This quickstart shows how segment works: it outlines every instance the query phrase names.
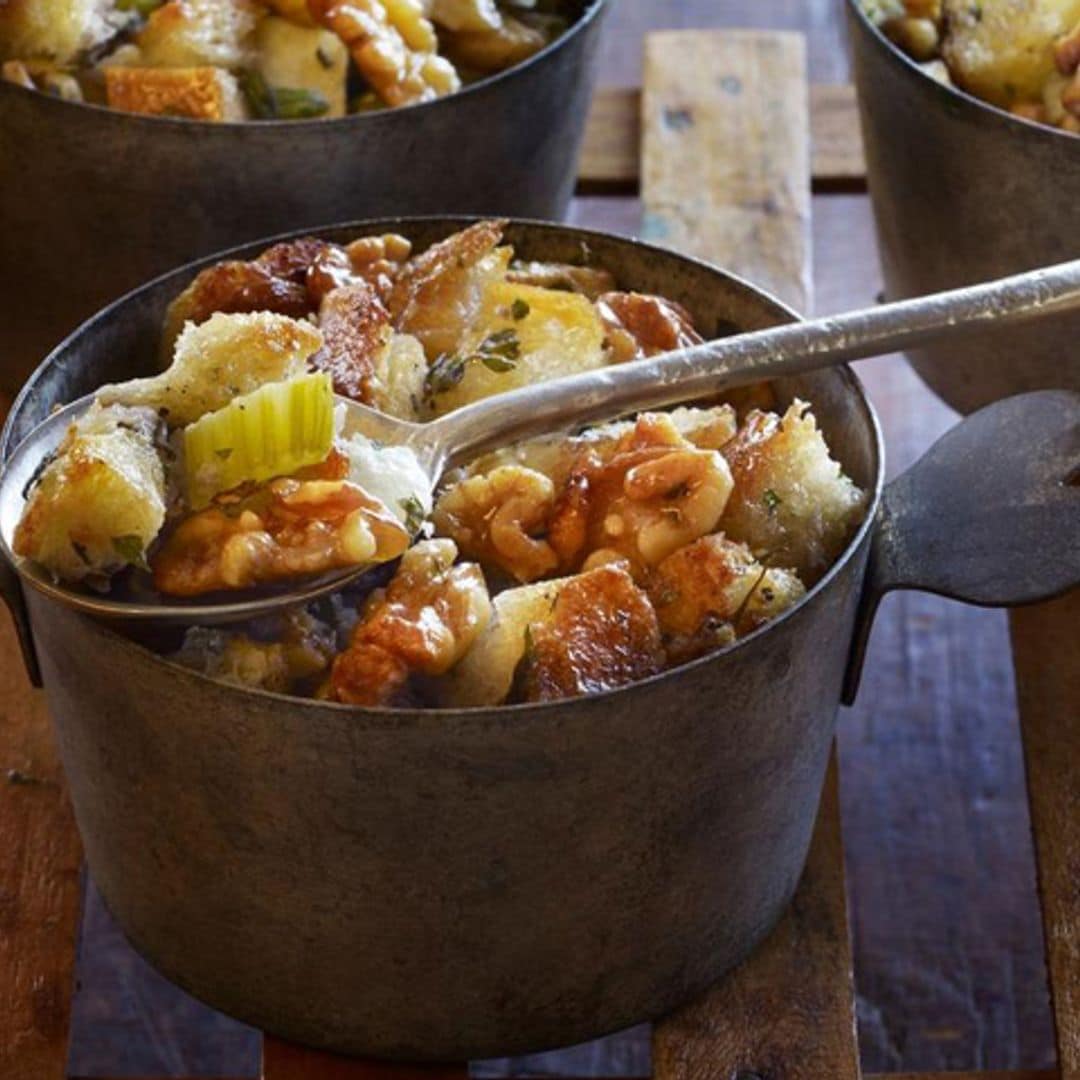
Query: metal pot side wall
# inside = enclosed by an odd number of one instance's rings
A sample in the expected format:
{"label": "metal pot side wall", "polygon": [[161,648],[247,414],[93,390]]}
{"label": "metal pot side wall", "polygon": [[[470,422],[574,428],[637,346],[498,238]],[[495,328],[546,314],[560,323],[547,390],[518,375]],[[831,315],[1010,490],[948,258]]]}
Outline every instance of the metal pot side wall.
{"label": "metal pot side wall", "polygon": [[[745,956],[767,934],[789,899],[801,871],[816,814],[866,558],[868,532],[800,608],[732,650],[614,694],[547,705],[451,713],[353,710],[240,691],[172,666],[150,651],[36,594],[28,598],[52,713],[91,870],[112,912],[137,948],[178,984],[227,1013],[294,1040],[343,1052],[408,1059],[463,1060],[569,1045],[663,1013],[699,992]],[[666,290],[689,306],[702,326],[767,324],[788,317],[777,304],[709,267],[626,241],[547,226],[514,226],[510,236],[527,258],[566,258],[586,244],[597,262],[615,270],[625,287]],[[90,325],[34,377],[4,437],[8,442],[55,401],[138,369],[154,339],[163,306],[190,269],[129,298]],[[849,373],[830,372],[790,381],[784,392],[810,398],[846,469],[873,491],[881,470],[871,417]],[[399,225],[422,244],[455,228],[445,223]]]}
{"label": "metal pot side wall", "polygon": [[[856,9],[859,0],[848,0],[848,19],[871,192],[888,298],[899,299],[991,279],[1080,256],[1080,138],[1019,120],[932,80],[887,42]],[[950,405],[965,413],[1003,397],[1035,389],[1080,387],[1080,364],[1075,353],[1080,317],[1072,316],[1034,327],[988,333],[956,343],[912,351],[908,357],[925,382]]]}
{"label": "metal pot side wall", "polygon": [[541,58],[431,105],[337,120],[275,124],[216,125],[156,120],[103,109],[78,106],[0,82],[0,293],[5,349],[0,365],[0,388],[12,393],[62,337],[99,308],[150,278],[210,252],[289,229],[382,215],[469,213],[560,219],[574,190],[577,159],[592,92],[606,0],[582,1],[588,13]]}

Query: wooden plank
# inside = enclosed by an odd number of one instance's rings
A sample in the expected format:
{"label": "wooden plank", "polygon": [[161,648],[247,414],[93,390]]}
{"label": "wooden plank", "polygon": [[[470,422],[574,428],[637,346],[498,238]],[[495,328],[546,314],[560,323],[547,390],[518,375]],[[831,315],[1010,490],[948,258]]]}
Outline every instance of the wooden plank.
{"label": "wooden plank", "polygon": [[[660,34],[646,38],[643,119],[642,197],[647,235],[731,267],[774,290],[800,308],[808,306],[810,290],[810,207],[805,49],[798,34],[730,33]],[[652,1058],[656,1080],[712,1080],[717,1077],[764,1076],[796,1080],[857,1080],[859,1073],[835,755],[831,763],[807,866],[792,905],[766,943],[751,958],[699,1000],[655,1026]]]}
{"label": "wooden plank", "polygon": [[804,311],[811,303],[810,190],[805,42],[800,34],[738,31],[706,32],[651,33],[645,42],[645,83],[642,98],[642,167],[643,237],[730,267]]}
{"label": "wooden plank", "polygon": [[846,915],[842,846],[839,817],[835,756],[831,763],[808,862],[791,907],[762,948],[701,999],[657,1025],[652,1042],[655,1080],[716,1080],[731,1077],[766,1077],[780,1080],[857,1080],[860,1075],[855,1031],[854,1000]]}
{"label": "wooden plank", "polygon": [[[635,186],[640,178],[641,90],[633,88],[601,88],[595,96],[588,120],[579,171],[579,181],[586,187]],[[810,88],[811,171],[815,189],[862,188],[865,184],[865,160],[857,112],[855,88],[848,84],[812,84]]]}
{"label": "wooden plank", "polygon": [[[3,974],[3,991],[0,995],[0,1075],[7,1080],[60,1080],[64,1076],[79,906],[81,850],[41,692],[32,689],[24,673],[11,619],[0,603],[0,736],[0,970]],[[11,402],[0,397],[0,422]]]}
{"label": "wooden plank", "polygon": [[1042,907],[1050,988],[1056,1026],[1059,1066],[1063,1080],[1080,1079],[1080,589],[1057,601],[1011,612],[1011,629]]}
{"label": "wooden plank", "polygon": [[264,1038],[262,1080],[468,1080],[468,1069],[466,1065],[428,1066],[392,1063],[363,1059],[347,1059],[307,1049],[268,1036]]}

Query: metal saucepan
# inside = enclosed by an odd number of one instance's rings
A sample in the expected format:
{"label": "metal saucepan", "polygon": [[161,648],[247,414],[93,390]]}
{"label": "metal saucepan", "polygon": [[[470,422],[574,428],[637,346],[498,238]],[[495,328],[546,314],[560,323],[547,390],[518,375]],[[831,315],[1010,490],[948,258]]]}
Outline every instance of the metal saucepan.
{"label": "metal saucepan", "polygon": [[[848,0],[848,22],[871,192],[888,299],[901,299],[1014,273],[1080,256],[1080,137],[1021,119],[930,77],[870,23],[857,0]],[[912,351],[908,358],[925,382],[952,407],[967,413],[1001,397],[1041,388],[1080,389],[1080,364],[1075,345],[1080,332],[1080,316]]]}
{"label": "metal saucepan", "polygon": [[141,116],[75,103],[0,82],[0,320],[4,334],[0,389],[14,393],[47,352],[84,319],[126,291],[193,258],[286,229],[387,214],[480,213],[558,219],[564,215],[575,184],[577,159],[590,103],[606,0],[572,0],[580,14],[570,30],[531,60],[444,99],[406,108],[325,120],[219,124]]}
{"label": "metal saucepan", "polygon": [[[136,948],[179,985],[225,1012],[293,1040],[342,1052],[407,1059],[465,1060],[568,1045],[663,1014],[701,991],[750,952],[777,921],[800,876],[819,800],[838,704],[853,697],[874,606],[889,588],[920,587],[989,605],[1033,601],[1080,583],[1080,490],[1065,483],[1080,461],[1080,396],[1054,391],[1005,401],[956,428],[915,468],[885,489],[878,421],[850,370],[834,369],[777,382],[780,399],[808,398],[838,458],[872,499],[866,522],[826,577],[783,617],[725,651],[619,691],[558,703],[457,711],[363,710],[240,690],[173,665],[138,642],[33,591],[23,597],[10,564],[0,562],[0,584],[23,629],[29,661],[39,660],[90,868],[110,908]],[[525,258],[567,261],[583,255],[614,271],[624,287],[662,293],[687,305],[705,334],[757,328],[793,319],[793,312],[747,284],[703,263],[623,239],[549,225],[514,224],[506,235]],[[42,365],[17,401],[0,442],[0,459],[56,404],[147,370],[167,303],[198,271],[195,265],[160,279],[118,302],[81,328]],[[335,240],[394,228],[424,246],[460,227],[460,220],[364,223],[326,231]]]}

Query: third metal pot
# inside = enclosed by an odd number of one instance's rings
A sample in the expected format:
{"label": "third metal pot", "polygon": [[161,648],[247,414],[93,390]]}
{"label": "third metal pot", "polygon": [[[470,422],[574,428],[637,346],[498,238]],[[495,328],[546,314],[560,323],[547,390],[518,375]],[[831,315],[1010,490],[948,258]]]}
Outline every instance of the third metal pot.
{"label": "third metal pot", "polygon": [[[848,21],[871,191],[888,298],[899,299],[964,285],[1080,256],[1080,137],[1023,120],[932,79],[868,21],[858,0],[847,0]],[[1030,390],[1055,387],[1080,389],[1080,365],[1075,346],[1080,330],[1080,316],[1050,324],[986,335],[961,343],[913,350],[908,357],[926,383],[954,408],[966,413],[999,398]]]}

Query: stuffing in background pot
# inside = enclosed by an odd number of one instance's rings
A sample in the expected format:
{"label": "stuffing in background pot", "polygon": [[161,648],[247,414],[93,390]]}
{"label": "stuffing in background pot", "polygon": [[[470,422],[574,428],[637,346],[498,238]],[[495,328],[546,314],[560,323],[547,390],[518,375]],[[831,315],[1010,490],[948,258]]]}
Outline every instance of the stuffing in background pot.
{"label": "stuffing in background pot", "polygon": [[1024,118],[1080,134],[1080,0],[862,0],[865,11],[884,33],[934,77]]}
{"label": "stuffing in background pot", "polygon": [[455,92],[464,85],[520,63],[557,38],[570,24],[566,4],[556,0],[219,0],[8,0],[0,6],[0,59],[5,80],[71,100],[102,104],[124,111],[211,121],[326,118],[424,102]]}

